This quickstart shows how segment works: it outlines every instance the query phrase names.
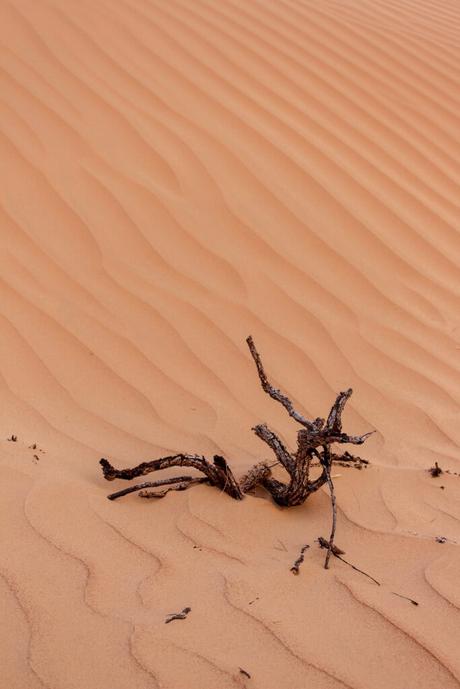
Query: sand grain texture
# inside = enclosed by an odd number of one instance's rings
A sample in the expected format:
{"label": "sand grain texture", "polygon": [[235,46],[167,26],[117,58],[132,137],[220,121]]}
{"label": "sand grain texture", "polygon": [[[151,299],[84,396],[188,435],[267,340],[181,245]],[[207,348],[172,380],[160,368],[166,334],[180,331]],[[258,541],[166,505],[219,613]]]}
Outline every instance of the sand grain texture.
{"label": "sand grain texture", "polygon": [[[459,204],[460,8],[457,2],[428,0],[222,0],[4,0],[0,2],[0,227],[1,562],[0,570],[2,685],[6,689],[306,689],[452,689],[460,686],[458,569],[460,565],[460,478],[451,474],[434,479],[424,470],[435,463],[460,473],[460,355]],[[377,430],[360,453],[373,463],[366,471],[337,468],[338,542],[350,560],[382,582],[380,587],[335,559],[327,573],[315,537],[329,534],[330,506],[325,488],[300,508],[282,510],[258,495],[238,503],[203,485],[152,503],[132,495],[112,504],[105,497],[117,485],[104,482],[97,461],[103,455],[120,467],[179,451],[225,455],[238,475],[269,454],[250,429],[265,420],[294,448],[296,425],[262,392],[244,340],[251,332],[270,376],[308,416],[325,415],[339,389],[355,388],[344,419],[348,433]],[[311,544],[297,578],[289,571],[304,542]],[[164,625],[167,614],[192,607],[187,619]],[[417,599],[418,608],[392,592]]]}

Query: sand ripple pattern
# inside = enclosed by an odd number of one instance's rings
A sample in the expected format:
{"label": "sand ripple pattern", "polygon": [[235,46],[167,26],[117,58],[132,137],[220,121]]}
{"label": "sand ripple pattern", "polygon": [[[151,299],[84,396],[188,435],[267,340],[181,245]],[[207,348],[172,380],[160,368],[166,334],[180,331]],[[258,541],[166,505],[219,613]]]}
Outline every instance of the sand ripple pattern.
{"label": "sand ripple pattern", "polygon": [[[452,0],[221,0],[5,0],[0,3],[0,269],[0,351],[1,541],[0,594],[5,615],[0,645],[5,686],[14,689],[208,689],[252,686],[258,689],[363,689],[460,687],[458,576],[460,479],[452,474],[433,481],[424,470],[434,462],[460,472],[460,140],[460,6]],[[253,334],[271,375],[309,416],[324,415],[336,392],[351,385],[356,391],[346,415],[351,433],[377,429],[365,449],[373,467],[361,473],[344,470],[336,482],[340,511],[338,540],[352,560],[383,582],[379,588],[337,561],[327,574],[313,540],[327,531],[329,508],[325,493],[295,511],[282,512],[265,500],[247,499],[240,506],[204,487],[151,504],[132,498],[108,504],[96,461],[103,455],[122,465],[181,450],[225,454],[240,472],[267,454],[249,428],[264,419],[291,443],[296,429],[260,390],[243,340]],[[288,569],[304,542],[312,544],[299,578]],[[164,626],[166,614],[191,606],[188,620]],[[392,594],[394,590],[420,601],[418,609]]]}

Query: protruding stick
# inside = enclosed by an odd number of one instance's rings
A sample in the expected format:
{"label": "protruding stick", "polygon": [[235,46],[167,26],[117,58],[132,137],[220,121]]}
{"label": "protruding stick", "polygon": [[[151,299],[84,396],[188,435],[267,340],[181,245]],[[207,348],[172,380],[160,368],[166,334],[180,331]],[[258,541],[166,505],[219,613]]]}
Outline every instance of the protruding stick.
{"label": "protruding stick", "polygon": [[330,537],[325,561],[324,568],[328,570],[331,551],[334,545],[334,541],[336,528],[337,516],[336,500],[334,487],[330,472],[331,462],[330,451],[328,446],[324,446],[323,451],[323,455],[321,460],[326,476],[331,498],[332,514],[332,524]]}
{"label": "protruding stick", "polygon": [[252,336],[249,336],[246,341],[248,345],[251,354],[256,365],[259,377],[263,390],[273,398],[284,406],[290,416],[303,426],[312,431],[316,430],[315,424],[307,419],[295,410],[292,403],[286,395],[282,394],[280,390],[275,388],[269,383],[258,352],[253,341]]}

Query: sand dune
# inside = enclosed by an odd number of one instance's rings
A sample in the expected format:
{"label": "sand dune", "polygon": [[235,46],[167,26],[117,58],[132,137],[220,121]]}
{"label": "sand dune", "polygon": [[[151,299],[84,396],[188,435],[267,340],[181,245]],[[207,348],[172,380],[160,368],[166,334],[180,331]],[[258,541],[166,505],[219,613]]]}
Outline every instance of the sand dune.
{"label": "sand dune", "polygon": [[[224,689],[228,687],[310,689],[447,689],[460,686],[458,566],[460,534],[460,430],[459,49],[460,10],[454,0],[251,0],[170,0],[5,0],[0,3],[0,151],[3,173],[0,188],[0,337],[1,516],[2,686],[6,689]],[[329,533],[330,507],[326,490],[315,495],[301,508],[282,510],[260,495],[238,503],[203,485],[154,503],[132,496],[112,504],[97,461],[104,455],[119,467],[178,451],[225,455],[238,474],[269,455],[250,427],[265,420],[293,446],[297,427],[261,390],[244,339],[252,333],[271,377],[310,416],[325,415],[337,392],[351,385],[355,392],[345,414],[349,432],[376,431],[360,454],[372,462],[365,471],[338,468],[339,543],[349,560],[382,582],[380,587],[336,559],[327,573],[314,538]],[[311,544],[298,578],[288,571],[304,542]],[[187,621],[164,625],[166,614],[191,606]],[[436,461],[453,473],[433,479],[425,470]],[[395,593],[418,600],[417,607]]]}

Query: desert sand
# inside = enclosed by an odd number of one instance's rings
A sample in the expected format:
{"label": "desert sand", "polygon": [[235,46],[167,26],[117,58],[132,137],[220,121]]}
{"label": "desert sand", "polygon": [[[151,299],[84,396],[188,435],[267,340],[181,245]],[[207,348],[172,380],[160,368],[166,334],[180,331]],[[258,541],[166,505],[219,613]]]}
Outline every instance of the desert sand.
{"label": "desert sand", "polygon": [[[12,0],[0,2],[1,70],[1,218],[0,589],[2,616],[0,635],[1,689],[344,689],[452,689],[460,686],[460,476],[460,352],[459,207],[460,5],[454,0]],[[300,507],[281,510],[261,491],[238,502],[205,484],[149,502],[134,494],[112,503],[105,496],[126,483],[104,481],[98,462],[104,456],[119,468],[180,451],[225,456],[238,476],[271,453],[250,429],[264,420],[294,449],[298,425],[262,391],[244,339],[252,333],[270,377],[309,418],[325,415],[339,390],[355,389],[344,416],[347,433],[375,432],[358,452],[371,462],[368,469],[335,468],[338,515],[336,542],[348,560],[381,582],[380,586],[335,558],[324,571],[324,552],[314,540],[330,533],[330,500],[325,486]],[[310,544],[298,577],[289,571],[303,544]],[[190,606],[188,618],[165,625],[166,616]],[[435,462],[452,473],[432,478],[427,470]]]}

